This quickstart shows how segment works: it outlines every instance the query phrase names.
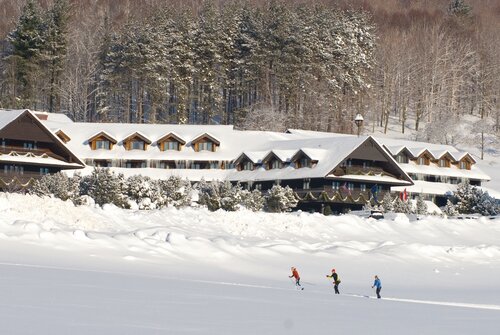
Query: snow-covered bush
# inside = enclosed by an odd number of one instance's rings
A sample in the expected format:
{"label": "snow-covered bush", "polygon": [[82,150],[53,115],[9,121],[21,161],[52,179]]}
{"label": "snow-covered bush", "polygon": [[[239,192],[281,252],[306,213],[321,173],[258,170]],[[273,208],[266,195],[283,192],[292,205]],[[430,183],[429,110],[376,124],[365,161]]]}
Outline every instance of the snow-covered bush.
{"label": "snow-covered bush", "polygon": [[168,180],[162,180],[158,181],[162,196],[166,204],[171,205],[178,208],[187,206],[191,205],[193,188],[192,190],[191,184],[188,180],[184,180],[179,177],[175,176],[171,176]]}
{"label": "snow-covered bush", "polygon": [[401,200],[398,196],[394,202],[393,212],[394,211],[395,213],[399,213],[410,214],[412,211],[411,204],[409,201],[405,201]]}
{"label": "snow-covered bush", "polygon": [[79,189],[80,177],[78,174],[70,178],[64,173],[59,172],[51,175],[45,175],[40,179],[35,181],[33,185],[29,188],[29,193],[34,194],[40,196],[52,196],[61,199],[65,201],[69,199],[75,202],[75,200],[79,197],[80,193]]}
{"label": "snow-covered bush", "polygon": [[381,205],[384,212],[392,212],[394,208],[393,201],[394,203],[394,200],[391,195],[390,192],[386,192],[384,195],[382,202],[382,205]]}
{"label": "snow-covered bush", "polygon": [[143,210],[161,208],[167,206],[167,199],[163,196],[161,188],[160,181],[152,179],[146,176],[137,175],[127,178],[126,183],[127,196],[132,200],[137,203],[139,209]]}
{"label": "snow-covered bush", "polygon": [[276,212],[276,213],[289,211],[293,208],[297,206],[298,201],[294,194],[292,189],[289,186],[283,187],[279,185],[275,185],[267,192],[266,199],[266,210],[270,212]]}
{"label": "snow-covered bush", "polygon": [[253,211],[259,211],[263,209],[265,204],[265,199],[260,191],[258,190],[248,191],[250,190],[242,190],[240,193],[241,205],[246,208]]}
{"label": "snow-covered bush", "polygon": [[210,183],[198,183],[199,199],[199,203],[206,206],[210,211],[214,211],[221,209],[228,211],[235,211],[239,208],[240,200],[241,187],[239,184],[234,186],[228,181],[222,182],[214,181]]}
{"label": "snow-covered bush", "polygon": [[90,175],[83,177],[80,183],[80,193],[83,195],[87,195],[93,198],[96,203],[101,206],[108,203],[113,204],[119,207],[127,208],[128,206],[125,195],[127,193],[126,186],[126,180],[122,174],[116,174],[108,169],[95,168]]}
{"label": "snow-covered bush", "polygon": [[415,213],[418,214],[423,215],[428,214],[428,207],[423,198],[421,195],[418,195],[416,200],[416,204]]}
{"label": "snow-covered bush", "polygon": [[333,213],[333,212],[330,206],[328,205],[326,205],[323,210],[323,214],[326,216],[332,215]]}
{"label": "snow-covered bush", "polygon": [[442,210],[443,213],[447,216],[455,216],[459,214],[455,206],[448,198],[447,203]]}

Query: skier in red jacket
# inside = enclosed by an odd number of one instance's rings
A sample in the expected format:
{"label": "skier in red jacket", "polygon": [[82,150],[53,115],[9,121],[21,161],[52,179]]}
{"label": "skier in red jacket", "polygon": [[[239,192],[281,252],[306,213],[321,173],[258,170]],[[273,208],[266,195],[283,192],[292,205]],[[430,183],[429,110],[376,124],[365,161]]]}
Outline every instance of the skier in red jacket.
{"label": "skier in red jacket", "polygon": [[291,278],[295,278],[296,283],[295,283],[297,287],[298,287],[302,286],[300,284],[300,277],[298,272],[296,268],[295,267],[291,267],[292,275],[288,277]]}

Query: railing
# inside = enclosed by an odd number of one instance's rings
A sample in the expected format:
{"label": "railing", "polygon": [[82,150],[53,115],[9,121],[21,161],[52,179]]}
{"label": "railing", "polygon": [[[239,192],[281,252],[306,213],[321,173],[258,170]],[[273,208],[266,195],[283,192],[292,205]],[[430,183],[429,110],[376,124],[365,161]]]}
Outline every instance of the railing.
{"label": "railing", "polygon": [[18,153],[23,155],[27,153],[31,153],[37,156],[40,156],[44,154],[52,158],[64,161],[66,161],[64,158],[54,153],[48,149],[30,149],[22,147],[14,146],[0,146],[0,153],[4,154],[8,154],[14,152]]}
{"label": "railing", "polygon": [[361,166],[350,166],[348,167],[341,167],[340,169],[343,173],[343,175],[362,175],[377,174],[381,174],[383,173],[389,175],[391,175],[383,170],[383,168],[377,167],[367,167],[365,168]]}
{"label": "railing", "polygon": [[[341,189],[334,189],[330,186],[325,186],[321,188],[302,189],[298,189],[294,190],[301,200],[306,201],[317,201],[324,202],[329,200],[321,198],[322,194],[327,196],[330,199],[334,198],[343,202],[355,203],[356,202],[363,202],[368,200],[373,197],[369,188],[362,192],[360,189],[356,189],[349,191]],[[382,199],[387,191],[384,190],[377,193],[377,201],[381,202]]]}
{"label": "railing", "polygon": [[34,172],[30,171],[26,172],[25,170],[22,174],[19,172],[10,172],[0,171],[0,179],[3,179],[3,181],[8,182],[15,178],[22,182],[26,182],[30,180],[31,179],[38,179],[42,177],[43,175],[38,172]]}

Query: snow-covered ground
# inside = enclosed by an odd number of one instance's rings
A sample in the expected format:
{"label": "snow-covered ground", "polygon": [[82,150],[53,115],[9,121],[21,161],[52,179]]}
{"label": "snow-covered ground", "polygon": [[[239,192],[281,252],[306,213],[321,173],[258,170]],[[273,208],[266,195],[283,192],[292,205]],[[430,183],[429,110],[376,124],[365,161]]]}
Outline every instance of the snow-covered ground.
{"label": "snow-covered ground", "polygon": [[[3,334],[321,334],[341,332],[347,334],[497,334],[500,317],[500,219],[449,220],[433,217],[411,222],[404,216],[382,221],[367,220],[352,216],[330,217],[306,213],[274,214],[246,212],[209,212],[204,209],[167,209],[159,211],[131,211],[109,206],[103,208],[79,207],[59,200],[0,193],[0,322]],[[341,277],[341,295],[334,295],[332,286],[326,278],[334,266]],[[297,291],[289,278],[290,266],[296,266],[301,274],[304,291]],[[373,299],[372,283],[375,273],[383,280],[382,300]]]}

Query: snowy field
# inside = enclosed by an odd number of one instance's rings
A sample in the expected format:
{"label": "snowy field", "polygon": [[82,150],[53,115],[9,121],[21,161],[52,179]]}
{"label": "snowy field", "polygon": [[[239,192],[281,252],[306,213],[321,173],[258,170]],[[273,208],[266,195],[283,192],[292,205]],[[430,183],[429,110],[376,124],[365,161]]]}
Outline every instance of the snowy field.
{"label": "snowy field", "polygon": [[[323,334],[331,333],[352,334],[500,334],[500,220],[447,220],[430,217],[421,221],[410,222],[404,216],[382,221],[367,220],[352,216],[332,217],[306,213],[272,214],[245,212],[211,213],[203,209],[144,211],[123,210],[110,206],[104,208],[74,207],[71,203],[35,197],[0,193],[0,322],[3,334]],[[326,278],[334,266],[341,277],[340,295],[334,295],[332,286]],[[298,292],[288,277],[291,266],[296,266],[301,274],[304,290]],[[371,287],[375,273],[382,279],[382,300],[377,300]]]}

